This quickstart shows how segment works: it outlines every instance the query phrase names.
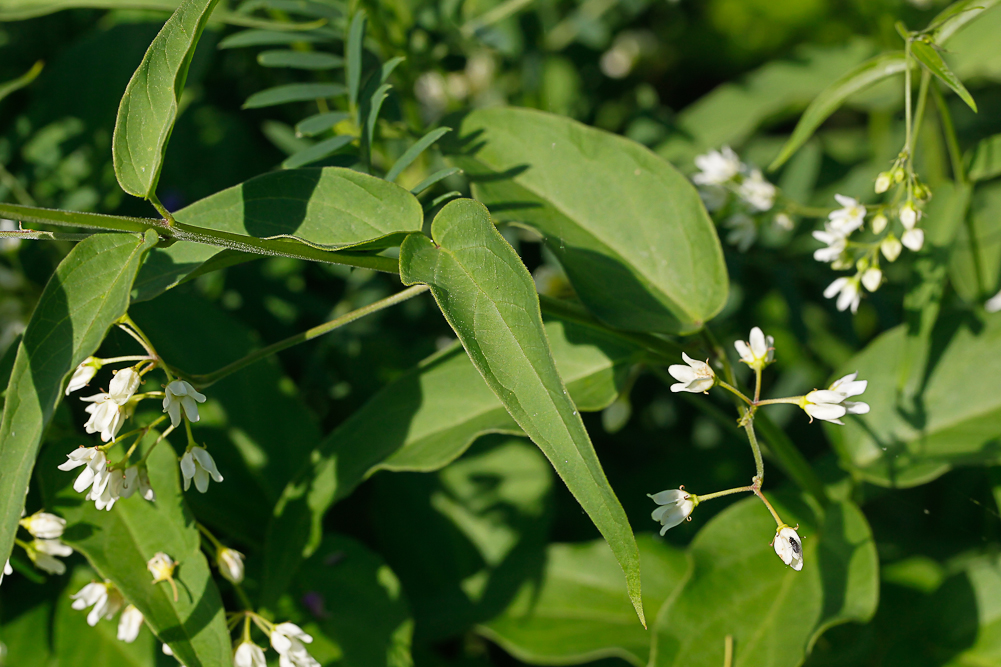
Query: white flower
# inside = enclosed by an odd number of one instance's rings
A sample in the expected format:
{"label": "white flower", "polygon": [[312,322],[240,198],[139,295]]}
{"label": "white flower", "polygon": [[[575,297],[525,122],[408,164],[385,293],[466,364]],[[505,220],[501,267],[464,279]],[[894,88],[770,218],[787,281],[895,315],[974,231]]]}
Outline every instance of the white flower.
{"label": "white flower", "polygon": [[827,390],[813,390],[801,399],[801,407],[805,410],[812,420],[816,418],[838,424],[844,423],[839,419],[847,414],[865,414],[869,412],[869,405],[863,402],[847,401],[848,398],[862,394],[866,389],[868,382],[864,380],[858,381],[856,372],[845,376],[831,384]]}
{"label": "white flower", "polygon": [[176,564],[170,556],[163,552],[156,552],[147,563],[147,567],[153,577],[153,584],[172,579],[172,577]]}
{"label": "white flower", "polygon": [[856,200],[852,198],[838,194],[834,197],[843,208],[832,211],[829,215],[829,227],[831,231],[846,236],[857,229],[862,226],[866,213],[866,208]]}
{"label": "white flower", "polygon": [[237,648],[234,653],[234,667],[266,667],[266,661],[264,651],[258,646],[250,642],[242,642]]}
{"label": "white flower", "polygon": [[778,213],[773,220],[775,226],[785,231],[792,231],[795,225],[792,218],[787,213]]}
{"label": "white flower", "polygon": [[163,654],[169,656],[174,656],[172,649],[170,649],[169,645],[165,643],[163,643],[161,649]]}
{"label": "white flower", "polygon": [[296,625],[288,621],[275,626],[270,636],[271,645],[280,654],[280,667],[320,667],[320,663],[313,658],[306,650],[302,642],[311,643],[313,638]]}
{"label": "white flower", "polygon": [[181,411],[182,407],[187,418],[190,422],[197,422],[199,418],[197,403],[205,402],[206,397],[194,389],[193,385],[181,380],[175,380],[167,385],[163,402],[163,410],[169,414],[173,426],[177,427],[181,421]]}
{"label": "white flower", "polygon": [[784,563],[797,571],[802,570],[803,564],[803,557],[802,542],[795,529],[783,524],[777,529],[773,544],[774,550]]}
{"label": "white flower", "polygon": [[895,261],[900,254],[902,249],[902,244],[893,234],[889,234],[880,244],[880,249],[885,258],[891,262]]}
{"label": "white flower", "polygon": [[55,557],[69,557],[73,552],[72,548],[57,539],[36,539],[27,545],[26,552],[37,568],[51,574],[62,575],[66,570],[65,564]]}
{"label": "white flower", "polygon": [[3,568],[2,572],[0,572],[0,582],[1,584],[4,576],[12,574],[13,570],[8,559],[5,564]]}
{"label": "white flower", "polygon": [[117,631],[117,639],[131,644],[137,638],[142,626],[144,619],[143,614],[134,606],[130,604],[123,610],[119,619],[119,623]]}
{"label": "white flower", "polygon": [[883,275],[881,271],[878,267],[869,267],[862,275],[861,282],[864,287],[871,292],[875,292],[880,286],[882,282]]}
{"label": "white flower", "polygon": [[922,212],[917,209],[911,201],[907,201],[901,208],[899,212],[899,217],[901,222],[907,230],[913,230],[917,222],[922,217]]}
{"label": "white flower", "polygon": [[734,344],[736,350],[741,357],[740,361],[747,364],[753,368],[761,368],[774,360],[774,340],[772,336],[765,336],[759,327],[755,327],[751,330],[748,342],[738,340]]}
{"label": "white flower", "polygon": [[147,468],[144,466],[139,469],[138,474],[139,491],[142,497],[146,500],[152,502],[156,501],[156,494],[150,483]]}
{"label": "white flower", "polygon": [[56,539],[62,536],[66,525],[66,521],[60,517],[43,511],[39,511],[32,515],[21,519],[19,523],[23,527],[36,538],[43,539]]}
{"label": "white flower", "polygon": [[707,153],[696,157],[694,161],[696,166],[702,171],[692,177],[693,182],[700,185],[716,185],[724,183],[730,180],[740,171],[743,166],[735,152],[727,146],[723,146],[721,151],[711,150]]}
{"label": "white flower", "polygon": [[888,172],[881,172],[877,177],[875,184],[875,193],[881,194],[887,191],[892,183],[892,175]]}
{"label": "white flower", "polygon": [[123,405],[129,401],[135,393],[141,383],[141,378],[134,368],[125,368],[116,372],[110,384],[108,393],[119,405]]}
{"label": "white flower", "polygon": [[65,392],[67,396],[71,393],[80,389],[87,385],[93,378],[101,366],[99,360],[94,357],[88,357],[75,369],[71,377]]}
{"label": "white flower", "polygon": [[111,619],[121,607],[123,603],[122,595],[107,581],[103,583],[92,582],[70,597],[74,600],[71,607],[76,610],[81,610],[93,606],[87,617],[87,623],[93,628],[101,618]]}
{"label": "white flower", "polygon": [[844,311],[850,307],[852,314],[856,312],[861,299],[859,290],[860,280],[859,276],[852,277],[839,277],[828,286],[823,293],[825,298],[833,298],[836,294],[839,295],[836,304],[838,311]]}
{"label": "white flower", "polygon": [[817,261],[828,263],[833,262],[839,258],[845,250],[847,246],[847,240],[845,236],[841,234],[832,232],[830,226],[825,226],[825,231],[813,231],[812,234],[814,238],[826,244],[828,247],[817,249],[814,253],[813,257]]}
{"label": "white flower", "polygon": [[754,169],[749,176],[745,178],[737,190],[740,197],[752,207],[758,211],[765,212],[773,207],[777,189],[773,184],[764,179],[760,170]]}
{"label": "white flower", "polygon": [[736,246],[740,252],[746,252],[754,242],[757,236],[757,227],[754,219],[744,213],[736,213],[728,218],[723,225],[730,230],[726,238],[727,242]]}
{"label": "white flower", "polygon": [[81,398],[81,400],[92,404],[85,409],[91,416],[85,424],[85,429],[88,434],[99,432],[103,442],[109,442],[115,438],[124,421],[125,413],[122,405],[110,393],[103,393]]}
{"label": "white flower", "polygon": [[888,223],[888,219],[885,215],[881,214],[877,214],[871,221],[871,227],[874,234],[880,234],[886,227]]}
{"label": "white flower", "polygon": [[687,391],[693,393],[706,393],[715,384],[715,375],[709,364],[689,358],[683,351],[682,356],[687,365],[671,365],[668,369],[669,373],[679,382],[671,386],[671,392]]}
{"label": "white flower", "polygon": [[123,471],[119,470],[108,470],[109,480],[100,493],[96,491],[96,486],[86,498],[88,500],[93,500],[98,510],[110,510],[118,499],[131,496],[138,486],[138,471],[136,467],[130,467]]}
{"label": "white flower", "polygon": [[690,516],[700,501],[695,494],[690,494],[682,490],[672,490],[663,491],[653,495],[647,495],[660,506],[652,512],[652,520],[662,523],[661,536],[668,530],[680,524]]}
{"label": "white flower", "polygon": [[244,569],[243,554],[233,549],[223,547],[219,549],[217,556],[217,566],[222,576],[226,579],[233,583],[238,584],[242,582],[244,578]]}
{"label": "white flower", "polygon": [[985,310],[990,313],[1001,311],[1001,291],[985,303]]}
{"label": "white flower", "polygon": [[213,458],[204,448],[196,446],[190,448],[183,456],[180,462],[180,467],[184,481],[184,490],[188,491],[192,479],[194,479],[197,490],[203,494],[207,491],[210,477],[217,483],[223,481],[223,477],[219,472]]}
{"label": "white flower", "polygon": [[73,485],[74,491],[81,493],[91,486],[98,490],[98,496],[104,490],[104,486],[109,482],[110,476],[107,470],[107,459],[105,453],[95,447],[86,448],[80,447],[67,455],[67,461],[57,467],[61,470],[68,471],[84,465],[87,467],[78,476]]}
{"label": "white flower", "polygon": [[916,228],[906,230],[902,236],[901,239],[902,244],[911,250],[917,252],[922,248],[924,241],[924,233],[922,229]]}

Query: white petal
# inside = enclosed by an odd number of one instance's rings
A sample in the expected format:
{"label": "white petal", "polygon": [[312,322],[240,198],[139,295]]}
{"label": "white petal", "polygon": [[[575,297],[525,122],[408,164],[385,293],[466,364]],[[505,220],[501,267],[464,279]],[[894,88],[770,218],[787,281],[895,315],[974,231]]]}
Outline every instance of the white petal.
{"label": "white petal", "polygon": [[755,357],[759,359],[763,359],[767,355],[768,349],[763,332],[758,326],[751,329],[749,341],[751,349]]}
{"label": "white petal", "polygon": [[839,405],[825,404],[808,404],[804,409],[813,418],[829,421],[834,421],[842,417],[847,413],[847,409],[843,406]]}
{"label": "white petal", "polygon": [[754,358],[750,348],[746,342],[739,340],[734,342],[734,345],[736,350],[743,361],[752,362]]}
{"label": "white petal", "polygon": [[849,279],[846,277],[839,277],[828,286],[823,293],[824,298],[830,298],[841,291]]}
{"label": "white petal", "polygon": [[668,370],[671,376],[680,382],[685,383],[690,382],[696,378],[696,372],[689,366],[676,364],[669,366]]}
{"label": "white petal", "polygon": [[865,414],[869,413],[870,409],[869,405],[864,402],[858,402],[846,401],[844,404],[848,414]]}
{"label": "white petal", "polygon": [[199,447],[193,447],[192,453],[198,464],[203,468],[211,475],[213,480],[217,482],[222,482],[223,478],[217,468],[214,460],[206,449]]}
{"label": "white petal", "polygon": [[649,496],[653,501],[660,505],[673,504],[681,501],[688,497],[688,493],[679,489],[669,489]]}

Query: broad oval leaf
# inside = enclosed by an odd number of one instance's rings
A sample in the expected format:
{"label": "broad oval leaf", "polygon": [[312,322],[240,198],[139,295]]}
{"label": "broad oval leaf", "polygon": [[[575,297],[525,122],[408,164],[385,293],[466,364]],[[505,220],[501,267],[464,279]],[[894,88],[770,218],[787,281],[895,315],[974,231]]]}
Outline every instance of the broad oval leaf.
{"label": "broad oval leaf", "polygon": [[[520,589],[511,605],[499,616],[478,628],[478,632],[495,642],[521,661],[531,664],[577,664],[608,657],[618,657],[638,667],[646,666],[650,654],[651,632],[634,624],[632,606],[619,583],[619,568],[607,544],[602,541],[580,544],[550,544],[547,550],[545,570],[539,580],[527,582]],[[685,553],[646,533],[636,536],[642,562],[644,605],[653,615],[684,582],[689,568],[689,561]]]}
{"label": "broad oval leaf", "polygon": [[563,117],[526,109],[494,108],[475,111],[458,120],[457,131],[449,140],[450,161],[468,172],[475,197],[487,205],[499,220],[526,223],[538,229],[562,264],[579,297],[595,315],[614,327],[634,331],[687,332],[696,330],[721,310],[727,297],[728,282],[721,247],[713,225],[694,187],[672,166],[642,145]]}
{"label": "broad oval leaf", "polygon": [[554,362],[543,325],[535,285],[519,256],[496,230],[484,205],[462,198],[446,205],[431,224],[432,240],[421,234],[412,234],[402,243],[400,259],[401,277],[405,285],[428,284],[434,298],[483,378],[517,423],[542,450],[612,548],[624,572],[629,596],[641,621],[645,624],[640,593],[639,554],[627,517],[606,478],[576,406],[570,398]]}
{"label": "broad oval leaf", "polygon": [[[62,540],[86,556],[101,577],[111,580],[129,602],[137,607],[156,636],[173,650],[175,656],[188,667],[225,667],[232,664],[232,648],[221,598],[201,549],[200,535],[182,494],[177,454],[168,442],[162,443],[151,452],[147,460],[150,482],[157,494],[156,502],[148,502],[137,494],[117,501],[110,511],[99,510],[72,488],[76,473],[60,471],[56,468],[77,445],[93,445],[86,440],[74,439],[47,447],[41,459],[40,476],[45,505],[68,521]],[[179,563],[174,575],[179,595],[175,602],[170,585],[163,583],[154,585],[146,564],[156,552],[164,552]],[[159,434],[153,433],[143,442],[145,451],[156,439]]]}
{"label": "broad oval leaf", "polygon": [[177,116],[179,101],[196,46],[209,16],[218,0],[184,0],[167,21],[150,46],[128,85],[119,107],[113,137],[113,158],[116,176],[121,187],[130,194],[146,198],[155,192],[168,142]]}
{"label": "broad oval leaf", "polygon": [[46,286],[19,344],[5,397],[0,436],[0,559],[5,561],[11,552],[30,477],[43,435],[62,396],[64,378],[99,347],[108,330],[127,310],[131,288],[144,254],[159,238],[150,230],[145,236],[130,234],[105,234],[93,236],[79,243],[61,262]]}
{"label": "broad oval leaf", "polygon": [[932,333],[932,346],[924,375],[920,380],[913,399],[905,400],[898,393],[898,377],[901,366],[907,363],[906,326],[896,327],[880,336],[840,369],[841,374],[858,371],[859,378],[869,380],[863,399],[870,405],[870,413],[848,420],[844,427],[825,429],[843,460],[867,481],[884,486],[909,487],[931,481],[955,466],[998,462],[1001,458],[998,440],[1001,435],[1001,357],[996,353],[1001,347],[1001,315],[988,315],[981,321],[971,314],[943,313]]}
{"label": "broad oval leaf", "polygon": [[[301,556],[311,554],[322,537],[322,520],[328,509],[379,470],[427,472],[440,469],[460,456],[478,437],[490,433],[522,433],[495,393],[490,390],[459,344],[429,358],[381,390],[328,436],[309,457],[310,463],[286,488],[270,528],[266,558],[265,601],[278,599]],[[545,324],[554,360],[578,410],[593,411],[604,409],[618,396],[631,366],[640,358],[640,350],[597,329],[552,319]]]}
{"label": "broad oval leaf", "polygon": [[876,611],[879,588],[877,552],[868,523],[858,507],[846,502],[829,504],[822,519],[813,519],[806,506],[798,502],[777,502],[772,494],[767,494],[788,524],[800,523],[804,560],[803,571],[793,571],[778,558],[769,542],[775,534],[775,522],[757,498],[741,500],[712,519],[697,535],[688,549],[693,563],[691,574],[680,593],[662,608],[655,623],[651,667],[718,667],[723,664],[725,636],[732,634],[735,646],[734,665],[742,667],[798,667],[824,629],[849,621],[867,621]]}
{"label": "broad oval leaf", "polygon": [[769,166],[769,170],[775,170],[787,161],[813,134],[824,121],[851,96],[887,78],[904,72],[908,66],[903,51],[896,51],[874,57],[857,66],[830,85],[813,100],[800,119],[791,135],[778,156]]}
{"label": "broad oval leaf", "polygon": [[952,90],[975,112],[977,111],[976,103],[964,85],[948,66],[932,44],[920,40],[912,42],[911,49],[913,56],[933,74],[946,84]]}

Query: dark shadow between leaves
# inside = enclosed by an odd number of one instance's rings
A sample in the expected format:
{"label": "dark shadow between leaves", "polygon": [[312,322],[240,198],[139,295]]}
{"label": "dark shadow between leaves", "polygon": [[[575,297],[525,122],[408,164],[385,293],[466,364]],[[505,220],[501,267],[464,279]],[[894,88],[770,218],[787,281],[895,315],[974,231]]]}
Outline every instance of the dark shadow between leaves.
{"label": "dark shadow between leaves", "polygon": [[247,181],[241,185],[243,208],[243,223],[247,233],[254,237],[263,238],[286,234],[295,235],[306,218],[310,201],[318,185],[322,175],[322,170],[317,168],[306,168],[271,173]]}

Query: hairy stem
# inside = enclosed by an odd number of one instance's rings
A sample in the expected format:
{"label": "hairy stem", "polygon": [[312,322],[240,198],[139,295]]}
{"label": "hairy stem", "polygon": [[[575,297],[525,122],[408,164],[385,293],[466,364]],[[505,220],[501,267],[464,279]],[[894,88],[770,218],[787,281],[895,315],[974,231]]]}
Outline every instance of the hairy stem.
{"label": "hairy stem", "polygon": [[744,421],[744,428],[747,434],[751,446],[755,461],[757,485],[759,486],[763,483],[764,473],[764,467],[760,447],[757,440],[753,426],[753,414]]}
{"label": "hairy stem", "polygon": [[700,502],[738,493],[747,492],[755,492],[755,487],[753,486],[737,487],[709,494],[697,496]]}

